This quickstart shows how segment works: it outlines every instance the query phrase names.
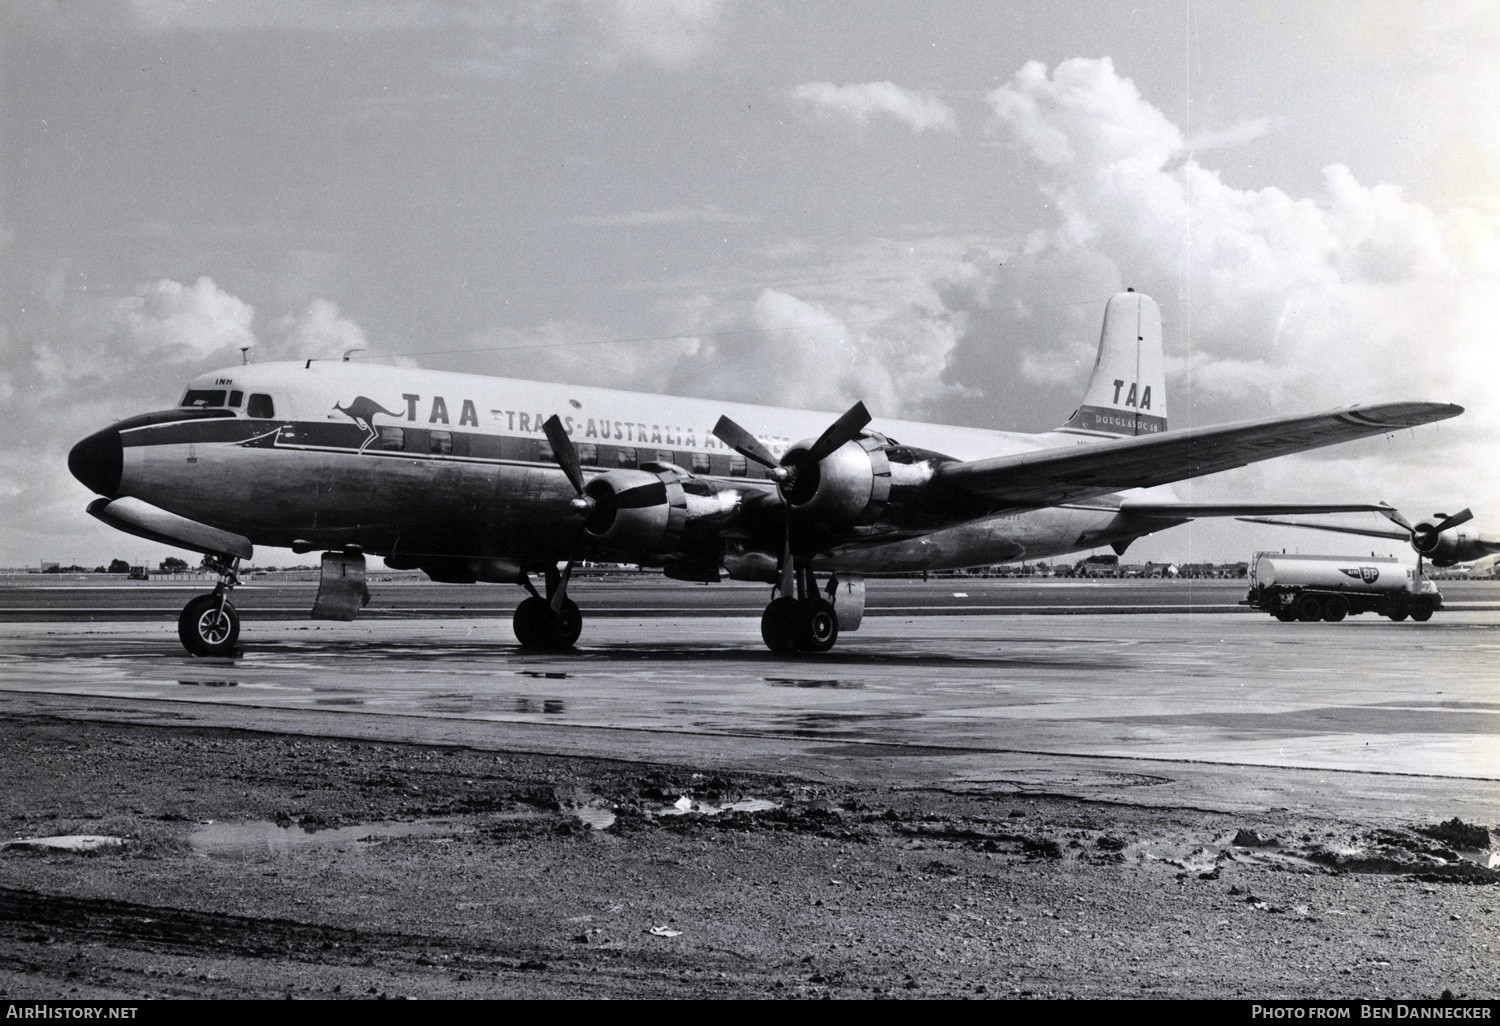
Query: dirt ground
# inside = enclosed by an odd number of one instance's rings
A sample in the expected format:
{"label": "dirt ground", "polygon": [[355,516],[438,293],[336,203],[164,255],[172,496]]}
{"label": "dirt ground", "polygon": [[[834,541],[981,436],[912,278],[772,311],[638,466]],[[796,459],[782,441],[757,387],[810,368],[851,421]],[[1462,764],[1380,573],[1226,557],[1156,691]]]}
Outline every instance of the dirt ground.
{"label": "dirt ground", "polygon": [[1424,823],[1341,823],[1272,810],[1253,816],[974,791],[813,785],[793,778],[715,772],[710,769],[235,731],[0,717],[0,840],[72,834],[123,836],[125,843],[87,853],[12,845],[0,851],[0,996],[15,998],[260,997],[1310,997],[1496,997],[1500,890],[1486,832],[1460,828],[1440,809]]}

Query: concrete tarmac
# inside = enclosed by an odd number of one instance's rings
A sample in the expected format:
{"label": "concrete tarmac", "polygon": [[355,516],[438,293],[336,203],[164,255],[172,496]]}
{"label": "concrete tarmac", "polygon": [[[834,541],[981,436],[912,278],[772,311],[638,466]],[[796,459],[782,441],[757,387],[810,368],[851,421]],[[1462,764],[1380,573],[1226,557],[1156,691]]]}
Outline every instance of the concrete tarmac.
{"label": "concrete tarmac", "polygon": [[181,651],[171,622],[13,623],[0,626],[0,711],[119,721],[232,726],[266,731],[461,744],[484,749],[584,755],[986,792],[1067,794],[1109,801],[1225,809],[1274,808],[1382,819],[1458,815],[1471,823],[1500,821],[1500,611],[1445,611],[1425,625],[1359,617],[1337,624],[1280,624],[1267,617],[1220,612],[1050,616],[888,615],[873,617],[825,656],[781,660],[764,651],[755,617],[618,616],[588,619],[578,651],[560,656],[521,653],[506,623],[484,616],[330,623],[246,622],[239,659],[193,659]]}

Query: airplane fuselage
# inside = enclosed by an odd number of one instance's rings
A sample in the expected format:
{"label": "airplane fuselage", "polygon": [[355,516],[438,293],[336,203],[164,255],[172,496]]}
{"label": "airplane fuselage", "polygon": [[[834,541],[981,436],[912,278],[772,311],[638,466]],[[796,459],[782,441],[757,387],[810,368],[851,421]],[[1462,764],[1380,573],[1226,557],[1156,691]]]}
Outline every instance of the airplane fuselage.
{"label": "airplane fuselage", "polygon": [[[415,369],[329,362],[247,365],[201,376],[187,386],[192,419],[119,426],[119,478],[95,489],[111,497],[132,496],[183,517],[242,535],[255,544],[306,550],[354,547],[418,565],[425,559],[501,559],[535,567],[577,554],[580,515],[566,512],[573,493],[541,429],[547,417],[557,414],[580,453],[586,477],[649,464],[672,465],[751,501],[773,500],[776,486],[766,470],[729,449],[711,431],[723,413],[749,428],[777,457],[798,440],[818,435],[831,418],[825,413]],[[959,567],[1049,557],[1145,534],[1114,512],[1120,496],[1044,509],[997,509],[961,495],[935,497],[928,485],[937,466],[949,462],[1093,443],[1109,436],[1070,431],[1024,434],[878,418],[868,428],[886,437],[891,466],[891,496],[877,519],[822,543],[812,563],[821,570],[871,574]],[[751,518],[729,544],[763,552],[774,548],[776,530]],[[1172,498],[1167,489],[1135,491]]]}

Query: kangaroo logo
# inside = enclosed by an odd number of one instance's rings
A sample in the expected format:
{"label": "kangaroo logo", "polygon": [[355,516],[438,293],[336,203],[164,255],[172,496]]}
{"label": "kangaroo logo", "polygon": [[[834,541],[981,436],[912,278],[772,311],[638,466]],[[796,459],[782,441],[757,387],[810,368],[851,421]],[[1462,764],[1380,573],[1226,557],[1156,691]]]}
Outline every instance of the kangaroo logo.
{"label": "kangaroo logo", "polygon": [[382,413],[392,417],[399,417],[400,415],[386,409],[368,397],[359,395],[346,407],[336,403],[334,409],[349,417],[365,431],[367,436],[359,451],[362,452],[380,436],[372,421],[374,414]]}

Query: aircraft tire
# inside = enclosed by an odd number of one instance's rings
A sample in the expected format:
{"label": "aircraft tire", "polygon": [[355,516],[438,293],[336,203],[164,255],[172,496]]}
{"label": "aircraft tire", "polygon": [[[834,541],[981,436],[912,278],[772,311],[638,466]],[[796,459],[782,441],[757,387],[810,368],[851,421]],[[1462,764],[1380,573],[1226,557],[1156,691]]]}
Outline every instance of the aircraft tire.
{"label": "aircraft tire", "polygon": [[1322,604],[1315,596],[1305,595],[1297,601],[1296,607],[1298,620],[1302,622],[1316,622],[1322,618]]}
{"label": "aircraft tire", "polygon": [[524,649],[538,649],[547,647],[548,621],[552,618],[551,610],[544,601],[534,596],[529,596],[518,605],[513,615],[513,630],[518,641]]}
{"label": "aircraft tire", "polygon": [[233,653],[240,632],[240,621],[234,606],[226,601],[220,613],[219,609],[220,597],[211,593],[198,596],[188,602],[179,616],[178,631],[180,641],[190,654],[201,657],[227,656]]}
{"label": "aircraft tire", "polygon": [[1340,622],[1348,615],[1350,608],[1346,600],[1335,595],[1322,603],[1322,619],[1327,622]]}
{"label": "aircraft tire", "polygon": [[816,599],[798,605],[794,625],[794,639],[798,650],[815,653],[827,652],[833,648],[838,638],[839,626],[836,611],[832,604],[823,599]]}
{"label": "aircraft tire", "polygon": [[1423,603],[1419,603],[1414,605],[1410,612],[1411,620],[1418,622],[1425,622],[1431,619],[1434,611],[1431,605]]}
{"label": "aircraft tire", "polygon": [[550,634],[547,647],[557,650],[564,650],[572,648],[581,634],[582,626],[582,616],[580,608],[570,599],[565,598],[558,613],[554,614],[548,608]]}
{"label": "aircraft tire", "polygon": [[797,603],[791,598],[784,597],[773,600],[766,608],[761,619],[761,630],[763,641],[771,652],[778,655],[792,655],[798,651],[795,629],[797,614]]}

